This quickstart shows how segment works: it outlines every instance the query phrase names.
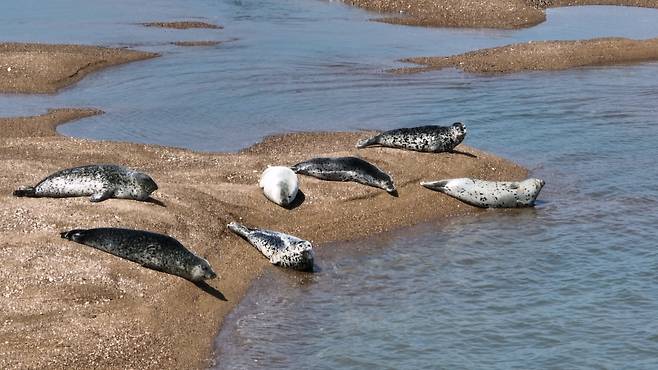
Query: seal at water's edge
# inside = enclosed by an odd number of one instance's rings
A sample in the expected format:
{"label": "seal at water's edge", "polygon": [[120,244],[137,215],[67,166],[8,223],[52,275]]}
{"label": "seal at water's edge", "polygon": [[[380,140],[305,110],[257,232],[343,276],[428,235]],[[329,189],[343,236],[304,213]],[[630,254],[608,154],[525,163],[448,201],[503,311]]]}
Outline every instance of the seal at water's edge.
{"label": "seal at water's edge", "polygon": [[422,152],[431,152],[435,153],[446,152],[450,152],[463,141],[466,135],[466,128],[462,122],[457,122],[449,127],[432,125],[408,128],[403,128],[391,130],[360,141],[356,145],[357,148],[363,148],[376,145]]}
{"label": "seal at water's edge", "polygon": [[371,163],[360,158],[354,157],[319,157],[295,164],[291,169],[296,173],[315,177],[323,180],[336,181],[352,181],[366,185],[383,189],[396,197],[397,193],[392,178],[386,173]]}
{"label": "seal at water's edge", "polygon": [[471,205],[484,208],[505,208],[532,207],[542,188],[545,184],[544,180],[533,178],[518,182],[509,182],[489,181],[466,178],[458,178],[429,182],[421,182],[421,185],[427,188],[441,192],[449,195]]}
{"label": "seal at water's edge", "polygon": [[295,199],[299,190],[298,185],[298,180],[297,176],[290,168],[281,166],[273,166],[266,169],[261,176],[259,183],[259,187],[263,189],[264,195],[271,201],[284,207],[290,206]]}
{"label": "seal at water's edge", "polygon": [[255,228],[250,228],[236,222],[232,222],[227,225],[229,230],[242,237],[246,240],[267,257],[272,264],[282,267],[290,268],[303,271],[313,271],[314,254],[311,243],[291,235],[275,231]]}
{"label": "seal at water's edge", "polygon": [[60,233],[61,237],[79,243],[95,248],[114,255],[137,263],[151,269],[182,277],[193,282],[199,282],[206,279],[212,279],[217,276],[207,260],[198,256],[186,248],[177,240],[169,236],[146,231],[116,228],[98,228],[94,229],[77,229]]}
{"label": "seal at water's edge", "polygon": [[122,166],[110,164],[102,164],[100,165],[89,165],[61,170],[50,175],[33,187],[22,187],[14,191],[13,195],[19,197],[52,197],[56,198],[67,197],[90,196],[90,202],[100,202],[110,198],[134,199],[142,201],[147,200],[152,192],[159,188],[150,176],[138,171]]}

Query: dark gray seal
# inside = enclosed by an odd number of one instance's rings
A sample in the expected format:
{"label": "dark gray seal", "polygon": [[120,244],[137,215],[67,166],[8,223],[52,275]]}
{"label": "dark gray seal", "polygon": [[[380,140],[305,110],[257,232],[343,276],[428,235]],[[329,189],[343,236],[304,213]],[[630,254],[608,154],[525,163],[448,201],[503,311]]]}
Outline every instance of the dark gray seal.
{"label": "dark gray seal", "polygon": [[312,159],[296,164],[290,168],[296,173],[315,177],[323,180],[336,181],[351,181],[383,189],[396,196],[396,190],[392,178],[387,174],[371,163],[356,157],[322,157]]}
{"label": "dark gray seal", "polygon": [[95,229],[77,229],[61,233],[61,237],[86,245],[134,262],[148,268],[182,277],[193,282],[199,282],[205,279],[212,279],[217,276],[208,262],[187,249],[174,238],[164,235],[146,231],[116,228],[97,228]]}
{"label": "dark gray seal", "polygon": [[22,187],[14,191],[13,195],[19,197],[67,197],[90,196],[90,201],[99,202],[111,198],[133,199],[142,201],[147,200],[152,192],[159,188],[150,176],[126,167],[108,164],[90,165],[66,169],[53,173],[41,181],[34,187]]}
{"label": "dark gray seal", "polygon": [[488,181],[468,178],[459,178],[455,179],[443,180],[429,182],[421,182],[421,186],[447,194],[464,202],[471,205],[484,208],[506,208],[529,207],[534,206],[535,201],[545,183],[543,180],[534,178],[527,179],[519,182]]}
{"label": "dark gray seal", "polygon": [[275,231],[255,228],[250,228],[235,222],[227,224],[228,229],[245,239],[269,259],[272,264],[283,267],[304,271],[313,271],[314,254],[311,243],[291,235]]}
{"label": "dark gray seal", "polygon": [[363,148],[376,145],[422,152],[431,152],[435,153],[444,152],[450,152],[459,144],[463,141],[466,135],[466,129],[463,123],[457,122],[449,127],[432,125],[408,128],[403,128],[387,131],[364,140],[359,141],[356,146],[358,148]]}

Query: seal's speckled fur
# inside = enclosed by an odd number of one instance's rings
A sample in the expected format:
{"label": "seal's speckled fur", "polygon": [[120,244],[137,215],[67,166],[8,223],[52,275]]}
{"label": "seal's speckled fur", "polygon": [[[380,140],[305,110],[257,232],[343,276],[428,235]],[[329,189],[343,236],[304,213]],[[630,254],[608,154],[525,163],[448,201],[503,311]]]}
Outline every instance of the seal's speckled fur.
{"label": "seal's speckled fur", "polygon": [[245,239],[255,247],[275,265],[303,271],[312,271],[314,255],[311,243],[288,234],[264,229],[250,228],[236,222],[232,222],[226,226],[232,231]]}
{"label": "seal's speckled fur", "polygon": [[507,182],[489,181],[466,178],[459,178],[457,179],[443,180],[431,182],[421,182],[422,186],[447,194],[471,205],[484,208],[505,208],[528,207],[534,206],[535,201],[545,183],[543,180],[531,178],[520,182]]}
{"label": "seal's speckled fur", "polygon": [[396,194],[396,190],[393,181],[390,176],[371,163],[356,157],[337,157],[333,158],[321,157],[316,158],[296,164],[290,168],[296,173],[311,176],[324,180],[335,181],[352,181],[366,185],[383,189],[392,194]]}
{"label": "seal's speckled fur", "polygon": [[119,198],[141,200],[147,200],[151,193],[159,188],[157,184],[146,174],[118,165],[106,164],[102,165],[90,165],[61,170],[50,175],[33,187],[23,187],[16,190],[13,195],[19,197],[67,197],[90,196],[90,201],[98,202],[111,198]]}
{"label": "seal's speckled fur", "polygon": [[129,260],[151,269],[179,276],[194,282],[215,278],[216,274],[208,262],[190,251],[174,238],[164,235],[146,231],[116,228],[97,228],[95,229],[78,229],[60,233],[60,237],[86,245]]}
{"label": "seal's speckled fur", "polygon": [[368,139],[362,140],[357,143],[356,148],[362,148],[377,145],[423,152],[450,152],[465,139],[466,129],[462,122],[456,122],[451,127],[437,126],[433,125],[407,128],[402,128],[384,132]]}

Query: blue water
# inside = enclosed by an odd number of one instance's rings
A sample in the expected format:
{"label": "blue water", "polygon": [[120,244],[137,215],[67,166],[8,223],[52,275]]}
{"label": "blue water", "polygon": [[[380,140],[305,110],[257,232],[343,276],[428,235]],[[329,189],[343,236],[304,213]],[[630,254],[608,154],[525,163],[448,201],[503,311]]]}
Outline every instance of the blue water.
{"label": "blue water", "polygon": [[[658,369],[658,264],[657,245],[658,165],[658,63],[484,77],[448,70],[408,76],[393,76],[382,71],[400,65],[396,59],[422,55],[445,55],[526,40],[587,38],[609,36],[648,38],[658,36],[658,10],[612,7],[549,9],[547,22],[529,29],[512,31],[488,30],[426,29],[367,22],[374,15],[333,2],[311,0],[197,1],[118,1],[102,3],[77,0],[31,1],[4,4],[0,17],[0,32],[5,40],[80,43],[135,47],[162,53],[162,58],[113,68],[91,76],[56,95],[0,95],[0,115],[35,114],[51,107],[88,106],[104,109],[107,114],[63,126],[60,132],[74,136],[173,145],[200,150],[233,151],[255,142],[267,134],[301,130],[385,129],[433,122],[464,121],[470,129],[466,143],[518,161],[547,182],[536,209],[483,212],[476,216],[426,224],[360,241],[326,246],[318,250],[319,273],[310,275],[271,269],[257,282],[226,323],[217,340],[217,367],[224,369],[293,368],[592,369]],[[142,28],[139,21],[192,19],[221,23],[226,29],[181,31]],[[215,47],[181,48],[168,43],[181,40],[227,40]]]}

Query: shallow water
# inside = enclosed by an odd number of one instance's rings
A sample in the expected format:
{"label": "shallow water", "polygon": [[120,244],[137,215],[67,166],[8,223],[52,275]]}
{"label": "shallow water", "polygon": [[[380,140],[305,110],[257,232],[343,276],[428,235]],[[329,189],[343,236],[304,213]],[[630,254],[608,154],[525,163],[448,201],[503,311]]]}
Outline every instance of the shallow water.
{"label": "shallow water", "polygon": [[[465,369],[658,368],[658,290],[657,225],[658,131],[658,63],[486,77],[449,70],[410,76],[392,76],[381,71],[399,65],[394,60],[408,56],[452,54],[478,48],[539,39],[574,39],[610,36],[641,38],[658,37],[658,10],[612,7],[549,9],[547,22],[531,29],[512,31],[488,30],[426,29],[365,22],[373,15],[338,3],[309,0],[214,1],[151,1],[146,8],[141,1],[96,2],[60,0],[2,4],[0,31],[5,40],[84,43],[112,46],[135,45],[164,54],[161,58],[118,67],[91,76],[57,95],[0,95],[0,115],[41,113],[46,107],[90,106],[104,109],[108,114],[62,126],[61,133],[75,136],[173,145],[202,150],[237,150],[271,133],[300,130],[384,129],[433,122],[464,121],[469,128],[467,143],[519,161],[547,182],[536,209],[482,212],[479,216],[423,225],[352,243],[334,245],[318,250],[319,274],[307,275],[271,270],[251,290],[224,327],[218,341],[218,368],[425,368]],[[134,23],[155,20],[178,20],[202,15],[226,29],[181,31],[143,28]],[[166,44],[178,40],[234,40],[214,47],[182,48]]]}

